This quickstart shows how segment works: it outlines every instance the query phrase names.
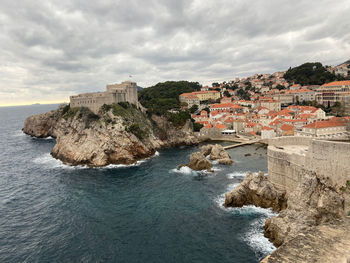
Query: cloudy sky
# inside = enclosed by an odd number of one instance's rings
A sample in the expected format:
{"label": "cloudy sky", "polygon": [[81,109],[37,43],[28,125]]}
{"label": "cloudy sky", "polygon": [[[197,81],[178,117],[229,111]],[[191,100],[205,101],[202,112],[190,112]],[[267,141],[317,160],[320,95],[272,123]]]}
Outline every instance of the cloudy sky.
{"label": "cloudy sky", "polygon": [[167,80],[189,80],[207,84],[217,81],[230,80],[237,76],[241,77],[256,73],[271,73],[309,61],[319,61],[325,64],[334,65],[350,59],[350,0],[344,0],[297,0],[195,0],[191,1],[175,0],[130,0],[126,1],[110,0],[91,1],[81,0],[0,0],[0,105],[46,102],[68,101],[68,96],[76,93],[103,90],[106,84],[129,79],[129,75],[141,86],[145,87]]}

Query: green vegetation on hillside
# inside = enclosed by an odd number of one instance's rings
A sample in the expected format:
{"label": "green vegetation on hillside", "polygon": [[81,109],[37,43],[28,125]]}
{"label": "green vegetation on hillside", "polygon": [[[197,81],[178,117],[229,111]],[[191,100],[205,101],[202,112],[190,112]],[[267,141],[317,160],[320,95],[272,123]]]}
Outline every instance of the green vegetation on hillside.
{"label": "green vegetation on hillside", "polygon": [[58,109],[61,110],[61,116],[66,120],[70,119],[68,118],[73,118],[76,116],[80,119],[82,119],[88,122],[99,120],[100,117],[91,111],[89,108],[85,107],[80,107],[72,108],[71,109],[70,104],[68,104]]}
{"label": "green vegetation on hillside", "polygon": [[245,90],[241,88],[241,90],[240,88],[237,92],[237,96],[241,99],[246,100],[250,100],[250,95],[247,90]]}
{"label": "green vegetation on hillside", "polygon": [[179,109],[180,107],[179,94],[186,93],[200,90],[201,86],[198,82],[178,81],[168,81],[163,83],[159,83],[153,86],[144,89],[139,92],[139,100],[142,105],[148,109],[148,112],[153,113],[158,115],[162,115],[166,112],[171,109]]}
{"label": "green vegetation on hillside", "polygon": [[287,81],[291,83],[295,83],[303,85],[320,85],[337,80],[343,80],[344,78],[327,71],[327,70],[321,63],[317,62],[315,63],[305,63],[299,66],[293,68],[289,68],[287,72],[285,73],[284,77]]}
{"label": "green vegetation on hillside", "polygon": [[127,102],[120,102],[120,103],[108,105],[105,104],[101,107],[100,112],[101,116],[103,116],[103,119],[106,124],[113,123],[112,119],[105,113],[111,110],[113,115],[122,117],[127,132],[130,132],[140,139],[146,138],[150,134],[150,130],[154,128],[151,123],[148,119],[146,114],[139,110],[134,104],[130,104]]}

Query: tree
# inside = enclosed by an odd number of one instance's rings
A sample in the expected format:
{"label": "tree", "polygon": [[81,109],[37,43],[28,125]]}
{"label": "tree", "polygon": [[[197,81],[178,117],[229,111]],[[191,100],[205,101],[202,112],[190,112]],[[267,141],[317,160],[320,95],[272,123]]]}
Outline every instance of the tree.
{"label": "tree", "polygon": [[246,100],[250,100],[250,94],[246,91],[242,89],[239,89],[237,92],[237,96],[241,99]]}
{"label": "tree", "polygon": [[299,66],[293,68],[289,68],[287,72],[285,73],[284,78],[290,83],[297,83],[303,85],[320,85],[336,80],[342,80],[334,74],[329,72],[321,63],[317,62],[315,63],[305,63]]}
{"label": "tree", "polygon": [[200,90],[201,86],[198,82],[178,81],[166,81],[168,82],[159,83],[151,87],[145,88],[138,92],[140,102],[143,106],[147,108],[150,113],[154,113],[160,115],[162,115],[169,110],[176,108],[180,108],[179,95],[183,93],[187,93]]}
{"label": "tree", "polygon": [[190,109],[190,111],[192,114],[195,113],[198,109],[198,105],[194,104]]}
{"label": "tree", "polygon": [[209,107],[204,108],[203,110],[207,111],[208,115],[210,112],[210,111]]}
{"label": "tree", "polygon": [[279,84],[275,87],[279,90],[281,90],[285,89],[285,86]]}
{"label": "tree", "polygon": [[227,90],[225,91],[224,92],[224,96],[229,97],[231,97],[231,95]]}
{"label": "tree", "polygon": [[212,82],[212,87],[219,87],[221,85],[219,83],[215,82],[213,84]]}

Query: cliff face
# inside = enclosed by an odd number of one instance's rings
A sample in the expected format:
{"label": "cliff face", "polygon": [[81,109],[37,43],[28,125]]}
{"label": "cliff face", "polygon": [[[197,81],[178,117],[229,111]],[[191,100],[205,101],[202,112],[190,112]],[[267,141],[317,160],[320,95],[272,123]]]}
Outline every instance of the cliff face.
{"label": "cliff face", "polygon": [[[344,202],[344,197],[342,192],[337,189],[328,181],[322,178],[318,177],[316,173],[304,170],[300,177],[302,178],[296,189],[287,196],[285,189],[278,189],[267,177],[260,173],[258,175],[248,174],[243,182],[230,193],[226,194],[225,206],[240,207],[244,205],[254,205],[266,208],[270,208],[280,212],[278,216],[267,219],[264,228],[264,235],[279,248],[262,262],[344,262],[342,261],[332,261],[335,257],[346,261],[346,256],[350,248],[350,237],[344,233],[350,231],[350,220],[345,217]],[[334,243],[338,242],[339,246]]]}
{"label": "cliff face", "polygon": [[177,129],[164,119],[159,117],[154,120],[149,119],[146,115],[134,107],[129,105],[115,105],[112,107],[107,107],[100,111],[99,115],[96,115],[84,108],[72,108],[62,107],[57,110],[27,118],[24,125],[23,132],[29,135],[40,138],[51,136],[56,138],[56,144],[52,151],[51,155],[69,165],[86,165],[92,167],[98,167],[110,164],[131,164],[141,159],[152,156],[159,148],[179,145],[184,144],[189,145],[198,143],[198,139],[194,136],[189,124],[182,129]]}

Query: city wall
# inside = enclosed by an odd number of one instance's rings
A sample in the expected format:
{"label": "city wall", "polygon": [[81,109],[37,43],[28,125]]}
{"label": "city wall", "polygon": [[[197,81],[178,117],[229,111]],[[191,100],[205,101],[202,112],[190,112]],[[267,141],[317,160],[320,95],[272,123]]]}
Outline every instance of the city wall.
{"label": "city wall", "polygon": [[345,185],[350,178],[350,143],[320,140],[304,137],[282,137],[268,140],[268,176],[271,181],[277,185],[285,189],[287,193],[293,191],[301,181],[304,170],[315,172],[319,176],[328,180],[334,185],[338,187]]}

